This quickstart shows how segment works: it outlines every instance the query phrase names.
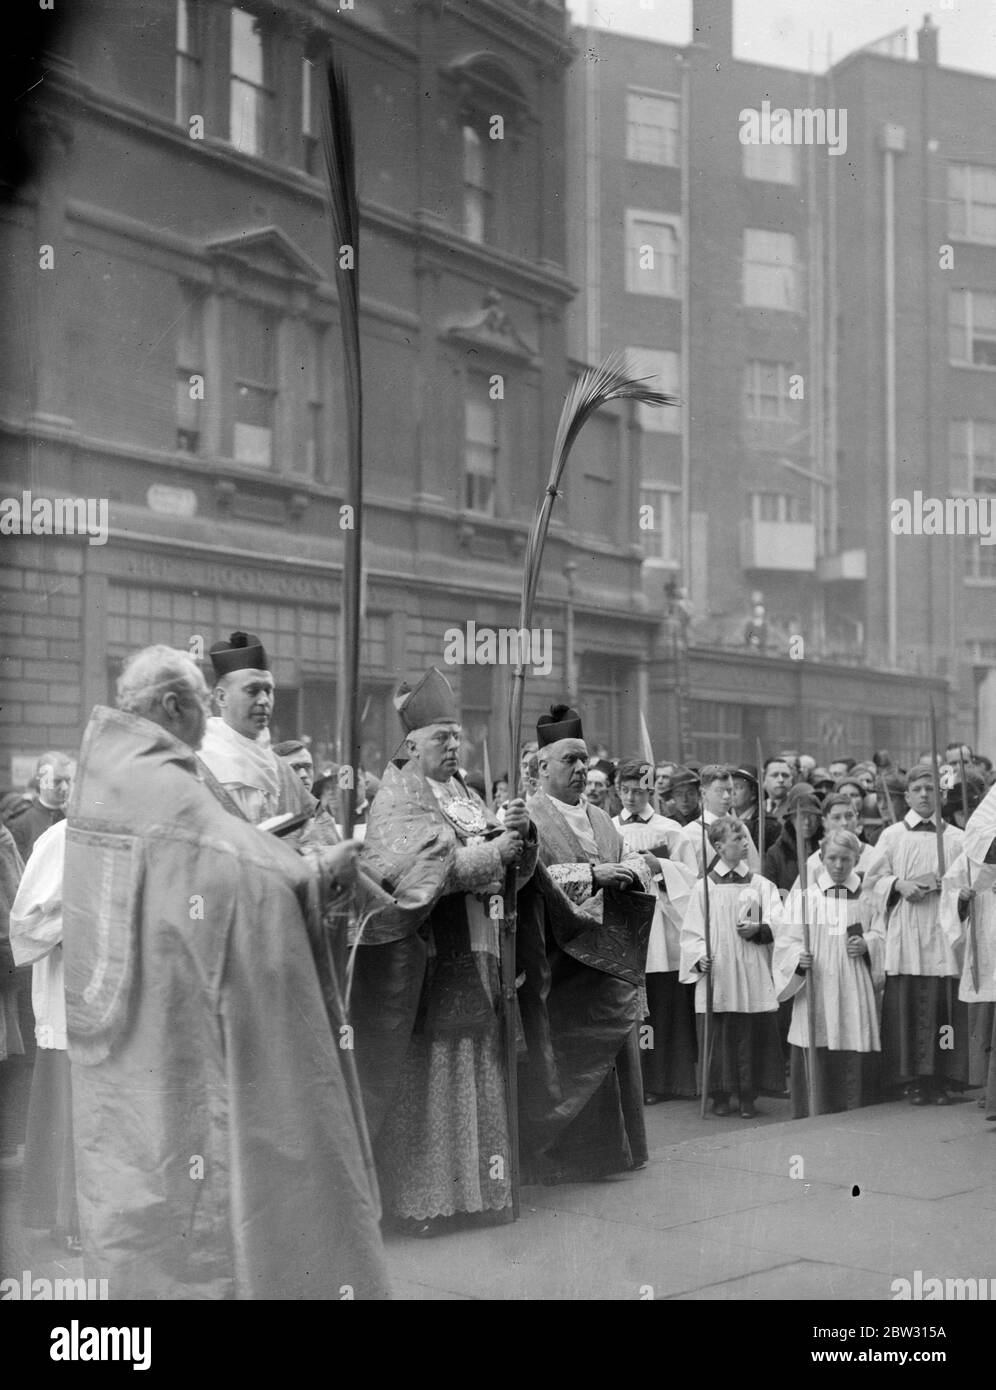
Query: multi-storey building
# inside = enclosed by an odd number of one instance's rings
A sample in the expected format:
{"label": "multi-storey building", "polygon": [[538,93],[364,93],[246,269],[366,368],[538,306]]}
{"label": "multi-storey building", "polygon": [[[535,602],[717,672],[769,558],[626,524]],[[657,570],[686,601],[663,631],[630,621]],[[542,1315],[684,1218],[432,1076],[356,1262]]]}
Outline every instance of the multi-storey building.
{"label": "multi-storey building", "polygon": [[[516,626],[525,535],[546,480],[557,415],[569,380],[563,311],[575,289],[565,273],[564,76],[572,52],[559,0],[395,2],[145,0],[137,10],[105,0],[58,34],[43,87],[31,94],[42,152],[36,176],[4,210],[2,440],[5,496],[106,498],[111,533],[105,546],[65,535],[3,538],[3,762],[12,772],[49,744],[73,749],[92,704],[109,700],[122,657],[146,643],[205,644],[242,626],[263,638],[278,682],[277,735],[306,732],[328,749],[335,743],[345,437],[337,307],[320,138],[325,60],[334,52],[348,73],[354,109],[362,228],[358,258],[366,403],[363,688],[364,759],[379,769],[398,743],[391,693],[398,678],[443,661],[447,628]],[[554,639],[550,673],[528,673],[525,727],[567,689],[584,704],[593,739],[632,748],[657,620],[648,616],[625,457],[633,418],[631,409],[602,415],[586,432],[551,533],[535,624]],[[504,757],[508,666],[453,665],[474,760],[487,733],[495,773]]]}
{"label": "multi-storey building", "polygon": [[[987,404],[989,299],[996,303],[996,238],[990,225],[996,177],[996,84],[989,78],[939,68],[937,30],[925,20],[914,61],[873,49],[850,55],[820,77],[733,59],[733,0],[694,0],[694,42],[683,48],[589,29],[574,32],[582,58],[568,79],[570,192],[569,270],[582,289],[569,311],[569,346],[583,360],[625,347],[684,399],[682,411],[640,418],[632,448],[644,506],[644,585],[651,611],[669,619],[650,672],[653,741],[701,756],[718,746],[737,757],[790,737],[823,756],[883,745],[912,758],[926,745],[928,688],[941,711],[951,696],[951,727],[996,747],[991,665],[996,657],[983,600],[996,572],[978,538],[899,537],[890,529],[894,499],[990,490],[992,410]],[[779,110],[790,120],[784,144],[767,140]]]}

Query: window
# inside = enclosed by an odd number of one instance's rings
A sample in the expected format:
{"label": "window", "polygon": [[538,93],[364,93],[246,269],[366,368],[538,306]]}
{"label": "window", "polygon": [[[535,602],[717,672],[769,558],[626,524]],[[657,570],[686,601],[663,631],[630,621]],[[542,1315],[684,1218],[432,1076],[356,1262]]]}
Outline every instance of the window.
{"label": "window", "polygon": [[177,432],[176,447],[179,452],[197,455],[201,449],[201,415],[203,395],[204,367],[202,301],[200,292],[190,286],[181,286],[182,308],[178,323],[176,395],[177,415]]}
{"label": "window", "polygon": [[[633,369],[633,375],[639,378],[649,378],[645,384],[651,389],[675,396],[680,396],[680,356],[678,351],[667,349],[630,348],[627,353]],[[637,405],[637,420],[644,431],[659,433],[681,433],[681,408],[672,406],[653,407],[644,405]]]}
{"label": "window", "polygon": [[645,480],[640,489],[641,526],[640,535],[645,559],[665,562],[669,564],[679,564],[681,557],[680,535],[681,529],[681,488]]}
{"label": "window", "polygon": [[324,432],[325,426],[323,405],[326,367],[325,360],[325,331],[320,328],[311,328],[308,335],[311,341],[310,362],[305,364],[309,372],[309,388],[306,406],[305,460],[308,476],[321,482],[327,479],[329,471]]}
{"label": "window", "polygon": [[631,161],[660,165],[677,166],[679,162],[679,102],[672,98],[631,91],[627,95],[626,158]]}
{"label": "window", "polygon": [[494,491],[499,443],[497,417],[494,401],[490,398],[488,378],[471,377],[465,407],[465,438],[464,461],[465,482],[464,505],[468,510],[488,515],[494,515]]}
{"label": "window", "polygon": [[677,296],[679,292],[680,248],[680,219],[663,215],[627,210],[626,215],[626,290],[631,293],[664,296]]}
{"label": "window", "polygon": [[314,80],[315,76],[315,64],[305,57],[302,61],[301,78],[301,120],[302,142],[302,167],[308,174],[315,175],[319,174],[319,140],[317,134],[317,124]]}
{"label": "window", "polygon": [[746,179],[784,184],[794,184],[798,181],[796,148],[791,145],[757,144],[750,143],[743,146],[743,174]]}
{"label": "window", "polygon": [[741,704],[708,700],[690,699],[688,704],[693,756],[703,760],[738,763],[742,755],[744,709]]}
{"label": "window", "polygon": [[265,135],[269,96],[265,84],[265,44],[256,16],[235,7],[231,16],[230,105],[230,142],[248,155],[265,153]]}
{"label": "window", "polygon": [[950,164],[948,168],[949,230],[951,236],[986,242],[996,242],[996,168],[963,164]]}
{"label": "window", "polygon": [[980,475],[996,479],[996,421],[965,419],[949,421],[949,440],[951,475],[951,485],[955,491],[974,491],[974,479]]}
{"label": "window", "polygon": [[[996,498],[996,421],[965,419],[951,421],[949,427],[951,479],[953,492],[965,493],[978,498]],[[978,535],[965,538],[965,577],[996,580],[996,547],[981,544]]]}
{"label": "window", "polygon": [[796,238],[791,234],[755,229],[744,229],[744,302],[745,306],[797,311],[801,302],[801,272],[797,259]]}
{"label": "window", "polygon": [[273,444],[276,397],[276,328],[273,315],[265,309],[246,303],[239,303],[236,308],[236,362],[233,455],[238,461],[252,466],[268,468],[273,465]]}
{"label": "window", "polygon": [[751,519],[756,523],[808,523],[811,519],[810,499],[790,494],[778,494],[766,492],[750,493]]}
{"label": "window", "polygon": [[468,123],[462,126],[463,150],[463,227],[464,235],[475,242],[483,243],[488,240],[491,227],[491,208],[492,198],[487,137],[477,126]]}
{"label": "window", "polygon": [[199,14],[196,0],[177,0],[176,6],[175,103],[175,120],[186,127],[191,116],[201,112],[201,69],[199,33]]}
{"label": "window", "polygon": [[753,360],[745,363],[745,415],[748,419],[772,421],[789,421],[792,417],[789,392],[789,383],[792,372],[791,364]]}
{"label": "window", "polygon": [[953,364],[996,367],[996,293],[970,290],[951,291],[949,298],[949,341],[950,359]]}

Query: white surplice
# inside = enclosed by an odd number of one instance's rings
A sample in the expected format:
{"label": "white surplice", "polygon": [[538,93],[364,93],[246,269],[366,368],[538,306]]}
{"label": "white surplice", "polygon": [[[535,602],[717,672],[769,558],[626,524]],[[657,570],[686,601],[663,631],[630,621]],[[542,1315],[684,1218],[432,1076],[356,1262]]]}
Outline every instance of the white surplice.
{"label": "white surplice", "polygon": [[[647,953],[646,973],[664,973],[678,971],[680,963],[680,928],[696,878],[686,865],[671,858],[659,859],[660,871],[653,874],[657,897]],[[683,829],[676,821],[654,812],[649,807],[642,817],[624,819],[625,812],[613,818],[613,823],[620,832],[627,852],[637,852],[663,845],[673,854]]]}
{"label": "white surplice", "polygon": [[[980,863],[970,865],[964,850],[954,859],[943,880],[940,908],[941,927],[958,960],[962,961],[958,998],[968,1004],[996,1002],[996,866]],[[974,887],[976,896],[970,910],[971,915],[962,920],[958,911],[958,896],[960,888]],[[973,983],[973,940],[977,957],[979,986],[977,991]]]}
{"label": "white surplice", "polygon": [[[888,911],[887,904],[896,882],[938,873],[936,830],[914,830],[915,825],[926,823],[911,811],[901,821],[886,827],[881,834],[863,880],[863,895],[887,919],[885,966],[887,975],[947,977],[960,975],[960,966],[939,921],[939,893],[931,893],[918,903],[901,899]],[[960,851],[963,831],[945,824],[943,834],[945,865],[952,863]]]}
{"label": "white surplice", "polygon": [[[880,919],[870,902],[860,897],[861,879],[853,872],[843,886],[849,896],[837,896],[830,874],[821,869],[804,895],[814,967],[803,975],[795,973],[803,946],[803,896],[800,888],[793,888],[785,901],[773,951],[773,975],[779,1001],[795,997],[788,1042],[799,1047],[808,1047],[810,995],[815,991],[815,1045],[835,1051],[875,1052],[881,1050],[875,990],[875,982],[884,983],[884,935]],[[847,955],[848,928],[860,928],[868,949],[864,956]]]}
{"label": "white surplice", "polygon": [[[760,1013],[777,1011],[777,1001],[771,973],[771,945],[742,938],[736,930],[738,921],[746,919],[769,926],[776,937],[781,918],[781,907],[777,888],[759,874],[733,874],[721,860],[714,871],[716,882],[711,874],[707,882],[710,916],[710,953],[713,959],[713,1007],[716,1012]],[[681,960],[679,980],[683,983],[696,983],[695,1007],[697,1014],[706,1012],[706,979],[695,967],[706,955],[704,881],[699,880],[692,892],[680,934]]]}

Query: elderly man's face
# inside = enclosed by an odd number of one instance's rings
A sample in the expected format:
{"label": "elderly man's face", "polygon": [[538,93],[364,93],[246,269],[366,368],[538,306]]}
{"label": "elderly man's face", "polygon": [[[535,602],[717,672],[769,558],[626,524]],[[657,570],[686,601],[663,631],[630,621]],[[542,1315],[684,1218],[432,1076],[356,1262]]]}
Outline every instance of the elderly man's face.
{"label": "elderly man's face", "polygon": [[43,805],[52,809],[63,809],[68,799],[71,783],[71,763],[66,757],[61,757],[43,765],[38,771],[39,799]]}
{"label": "elderly man's face", "polygon": [[273,678],[269,672],[257,670],[242,670],[231,673],[217,688],[218,707],[221,717],[231,728],[245,737],[254,740],[258,739],[269,724],[273,709],[275,690]]}
{"label": "elderly man's face", "polygon": [[459,767],[459,754],[462,738],[462,727],[457,723],[446,722],[429,725],[414,731],[408,738],[407,743],[410,751],[428,777],[436,781],[446,782],[455,775]]}
{"label": "elderly man's face", "polygon": [[588,755],[585,743],[578,739],[564,739],[541,750],[539,756],[539,781],[541,789],[554,798],[570,805],[577,805],[585,788],[588,777]]}

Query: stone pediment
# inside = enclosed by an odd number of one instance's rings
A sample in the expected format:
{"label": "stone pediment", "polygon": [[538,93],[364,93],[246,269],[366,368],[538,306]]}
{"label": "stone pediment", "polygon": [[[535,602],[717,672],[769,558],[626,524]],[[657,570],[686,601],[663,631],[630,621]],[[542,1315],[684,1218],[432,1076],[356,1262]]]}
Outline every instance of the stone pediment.
{"label": "stone pediment", "polygon": [[289,236],[277,227],[271,226],[229,237],[217,238],[207,243],[208,252],[222,258],[233,260],[257,274],[266,275],[280,280],[299,279],[315,282],[326,279],[322,268],[301,250]]}
{"label": "stone pediment", "polygon": [[490,355],[498,354],[531,365],[536,363],[538,355],[537,348],[520,333],[509,315],[502,307],[500,294],[493,290],[488,292],[480,309],[468,316],[452,316],[442,322],[441,333],[444,339],[461,347]]}

